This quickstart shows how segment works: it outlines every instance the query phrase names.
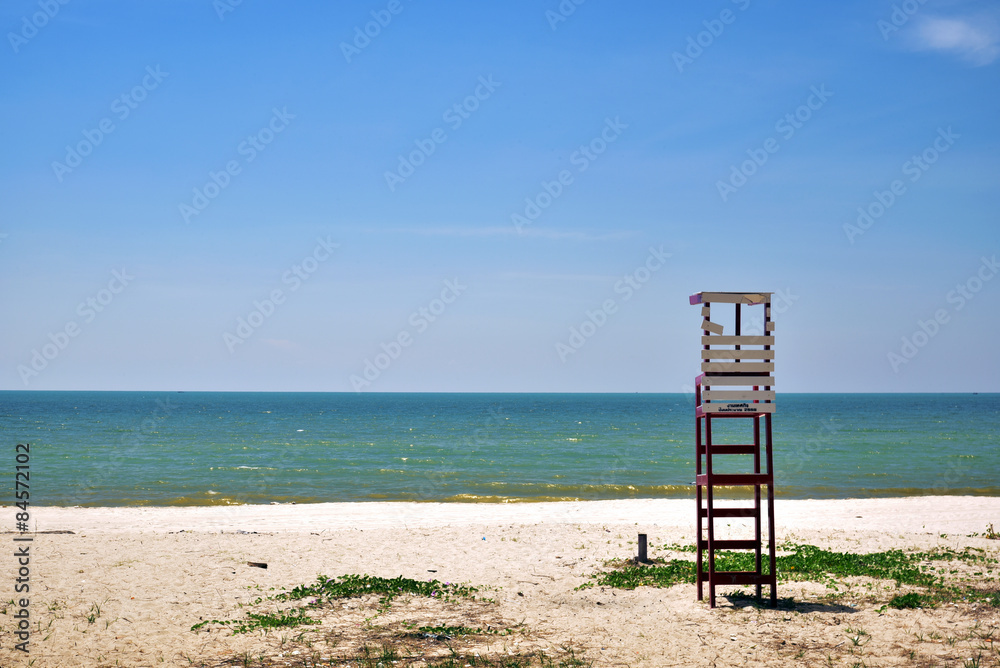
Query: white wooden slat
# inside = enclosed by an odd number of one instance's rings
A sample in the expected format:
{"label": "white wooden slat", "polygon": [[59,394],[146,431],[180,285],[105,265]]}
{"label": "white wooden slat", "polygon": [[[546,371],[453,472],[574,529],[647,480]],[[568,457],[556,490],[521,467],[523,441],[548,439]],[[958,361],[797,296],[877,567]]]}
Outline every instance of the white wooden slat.
{"label": "white wooden slat", "polygon": [[749,372],[756,373],[769,373],[774,371],[774,362],[703,362],[700,369],[704,372],[727,373],[745,373]]}
{"label": "white wooden slat", "polygon": [[749,413],[775,413],[776,404],[772,403],[768,404],[756,403],[708,403],[701,406],[702,411],[707,414],[726,414]]}
{"label": "white wooden slat", "polygon": [[770,293],[740,293],[718,292],[702,292],[701,297],[703,302],[731,303],[751,305],[762,304],[768,300]]}
{"label": "white wooden slat", "polygon": [[704,318],[708,319],[710,316],[710,306],[706,305],[704,306],[703,306],[701,310],[701,314]]}
{"label": "white wooden slat", "polygon": [[706,400],[719,401],[733,401],[756,400],[760,401],[769,400],[775,400],[776,391],[770,390],[704,390],[701,397]]}
{"label": "white wooden slat", "polygon": [[719,324],[710,321],[706,319],[702,323],[702,330],[706,330],[711,332],[715,334],[722,334],[724,330],[723,326]]}
{"label": "white wooden slat", "polygon": [[775,350],[743,349],[739,350],[719,349],[700,350],[702,359],[728,359],[733,360],[737,359],[746,360],[774,360]]}
{"label": "white wooden slat", "polygon": [[702,380],[702,385],[711,387],[720,386],[766,386],[773,387],[775,384],[775,378],[771,376],[709,376],[705,375]]}
{"label": "white wooden slat", "polygon": [[775,322],[771,321],[765,323],[765,331],[768,332],[773,332],[774,330],[774,323]]}
{"label": "white wooden slat", "polygon": [[774,336],[732,336],[712,335],[706,336],[702,335],[702,345],[774,345]]}

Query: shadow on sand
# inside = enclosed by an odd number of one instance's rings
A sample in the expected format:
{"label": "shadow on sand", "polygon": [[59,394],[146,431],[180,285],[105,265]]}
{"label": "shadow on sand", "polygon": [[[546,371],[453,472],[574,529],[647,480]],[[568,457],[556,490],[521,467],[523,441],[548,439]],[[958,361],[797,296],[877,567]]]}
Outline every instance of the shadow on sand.
{"label": "shadow on sand", "polygon": [[[856,608],[841,604],[798,601],[791,597],[779,597],[776,609],[804,613],[814,612],[818,613],[851,614],[859,612]],[[769,600],[766,595],[760,599],[754,596],[735,593],[733,594],[724,594],[718,597],[727,601],[735,608],[744,608],[748,606],[760,609],[772,609]]]}

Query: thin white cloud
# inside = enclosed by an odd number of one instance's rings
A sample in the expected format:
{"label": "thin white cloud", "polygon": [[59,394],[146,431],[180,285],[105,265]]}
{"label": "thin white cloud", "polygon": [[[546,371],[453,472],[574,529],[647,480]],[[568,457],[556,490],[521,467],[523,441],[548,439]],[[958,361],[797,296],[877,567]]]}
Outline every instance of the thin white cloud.
{"label": "thin white cloud", "polygon": [[286,339],[264,339],[262,342],[267,345],[276,348],[283,350],[295,350],[298,346],[296,343]]}
{"label": "thin white cloud", "polygon": [[1000,32],[993,21],[985,19],[926,17],[918,17],[914,38],[918,49],[931,50],[951,53],[976,66],[988,65],[1000,57]]}
{"label": "thin white cloud", "polygon": [[528,227],[518,230],[512,225],[510,226],[476,227],[441,227],[419,228],[396,228],[393,233],[407,233],[425,236],[471,237],[516,236],[530,238],[539,238],[556,240],[595,241],[622,240],[635,237],[637,233],[633,231],[628,231],[601,233],[595,233],[583,231],[564,231],[542,228],[532,228]]}
{"label": "thin white cloud", "polygon": [[501,280],[555,281],[582,282],[599,282],[604,283],[621,277],[605,275],[571,274],[549,274],[525,272],[507,272],[500,275]]}

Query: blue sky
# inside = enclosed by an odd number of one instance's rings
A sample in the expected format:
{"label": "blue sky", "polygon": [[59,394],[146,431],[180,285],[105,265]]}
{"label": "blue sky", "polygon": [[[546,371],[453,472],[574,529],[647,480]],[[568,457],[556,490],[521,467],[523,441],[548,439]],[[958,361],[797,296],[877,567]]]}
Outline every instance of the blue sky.
{"label": "blue sky", "polygon": [[321,3],[69,0],[11,1],[3,3],[0,114],[6,136],[0,171],[0,295],[3,317],[0,389],[681,392],[698,372],[699,314],[686,297],[699,291],[775,291],[777,389],[785,391],[1000,391],[998,356],[1000,213],[1000,10],[995,3],[931,0],[812,3],[747,0],[692,3],[565,1],[482,3],[415,0]]}

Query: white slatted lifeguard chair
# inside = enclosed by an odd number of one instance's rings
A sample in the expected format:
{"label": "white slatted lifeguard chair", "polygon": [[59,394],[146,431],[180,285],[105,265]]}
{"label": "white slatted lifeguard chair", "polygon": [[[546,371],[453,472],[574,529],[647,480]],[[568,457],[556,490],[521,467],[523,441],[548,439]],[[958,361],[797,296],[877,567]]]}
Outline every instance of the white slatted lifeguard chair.
{"label": "white slatted lifeguard chair", "polygon": [[[772,416],[775,410],[774,371],[774,324],[771,320],[771,292],[701,292],[689,297],[690,305],[702,305],[701,373],[695,381],[696,414],[697,598],[703,600],[703,584],[708,583],[710,607],[715,608],[716,586],[721,585],[754,585],[757,597],[761,597],[763,585],[770,585],[770,604],[777,606],[774,513],[774,485],[772,455]],[[711,424],[718,419],[743,419],[752,421],[752,443],[714,443]],[[721,571],[716,569],[716,552],[722,550],[754,550],[756,568],[752,571]],[[716,488],[752,487],[754,506],[716,507]],[[721,518],[750,518],[754,526],[754,539],[717,538]],[[751,470],[739,473],[716,473],[714,458],[727,455],[752,455]],[[742,335],[742,307],[763,307],[763,327],[760,335]],[[734,305],[735,313],[731,333],[725,331],[720,305]],[[767,524],[767,551],[766,570],[762,537],[764,520]],[[762,505],[762,487],[766,487],[766,503]],[[712,305],[717,307],[715,320],[712,314]]]}

